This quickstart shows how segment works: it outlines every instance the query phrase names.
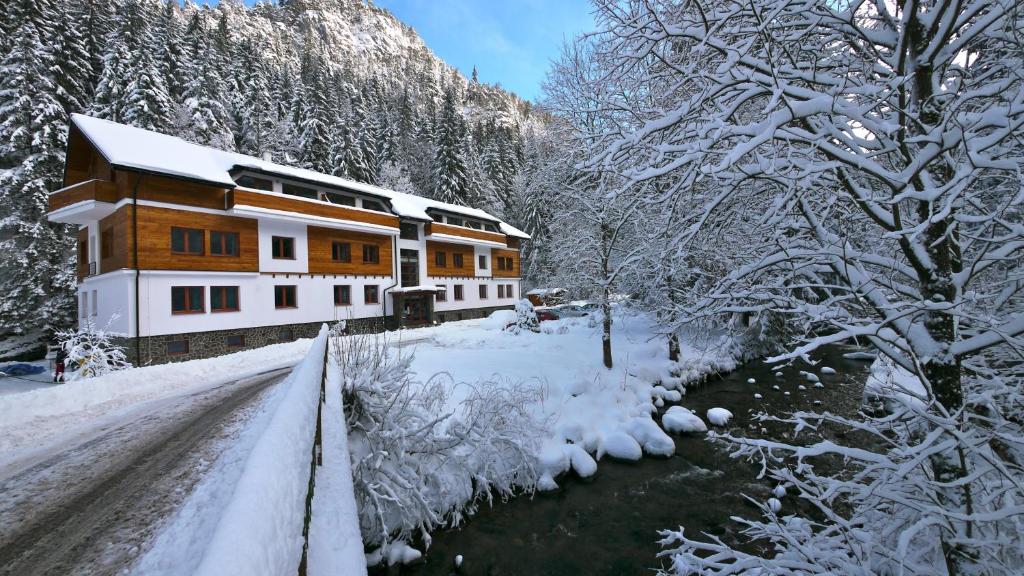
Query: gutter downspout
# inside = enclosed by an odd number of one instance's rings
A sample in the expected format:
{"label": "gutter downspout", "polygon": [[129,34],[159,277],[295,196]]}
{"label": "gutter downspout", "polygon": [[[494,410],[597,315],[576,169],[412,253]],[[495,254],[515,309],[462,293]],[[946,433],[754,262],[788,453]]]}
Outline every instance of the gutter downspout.
{"label": "gutter downspout", "polygon": [[138,254],[138,219],[137,215],[138,199],[138,189],[144,174],[139,173],[133,188],[132,197],[133,258],[133,265],[135,273],[134,284],[135,316],[135,340],[136,362],[141,364],[141,359],[140,318],[141,314],[140,295],[140,272]]}
{"label": "gutter downspout", "polygon": [[399,285],[400,281],[398,273],[399,253],[397,245],[397,236],[393,236],[392,239],[393,249],[392,253],[393,267],[393,275],[394,283],[383,290],[381,295],[382,317],[384,324],[385,332],[387,329],[386,301],[387,292]]}

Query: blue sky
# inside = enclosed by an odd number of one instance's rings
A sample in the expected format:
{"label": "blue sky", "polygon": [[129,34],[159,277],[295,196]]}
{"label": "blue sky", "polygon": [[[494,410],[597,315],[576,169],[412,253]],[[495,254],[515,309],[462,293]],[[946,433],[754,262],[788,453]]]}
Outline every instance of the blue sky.
{"label": "blue sky", "polygon": [[[541,94],[540,84],[544,79],[550,61],[558,56],[563,40],[592,29],[591,7],[588,0],[374,0],[375,5],[388,9],[399,19],[417,30],[426,43],[440,58],[469,76],[475,64],[481,82],[498,83],[528,100],[533,100]],[[204,0],[211,5],[217,0]]]}
{"label": "blue sky", "polygon": [[544,80],[550,61],[558,56],[563,40],[592,29],[591,5],[587,0],[376,0],[375,5],[386,8],[402,21],[412,26],[439,57],[469,76],[475,64],[481,82],[498,83],[529,101],[540,95],[540,84]]}

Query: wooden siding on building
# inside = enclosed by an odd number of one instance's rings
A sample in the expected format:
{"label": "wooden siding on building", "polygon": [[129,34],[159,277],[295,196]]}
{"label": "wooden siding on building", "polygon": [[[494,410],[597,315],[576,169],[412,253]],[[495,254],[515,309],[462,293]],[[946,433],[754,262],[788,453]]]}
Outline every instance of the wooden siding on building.
{"label": "wooden siding on building", "polygon": [[[99,260],[99,272],[104,273],[119,269],[132,268],[132,254],[129,239],[131,232],[131,206],[124,206],[99,221],[99,251],[101,256]],[[102,258],[103,250],[103,234],[107,229],[112,230],[113,241],[109,257]]]}
{"label": "wooden siding on building", "polygon": [[93,179],[105,180],[109,181],[113,180],[111,166],[83,135],[77,127],[72,126],[69,133],[65,175],[63,186],[66,187]]}
{"label": "wooden siding on building", "polygon": [[428,236],[432,234],[441,234],[488,241],[504,244],[506,243],[506,238],[504,234],[491,232],[433,222],[425,224],[425,234]]}
{"label": "wooden siding on building", "polygon": [[[476,277],[475,271],[474,250],[473,246],[426,240],[427,275],[434,277]],[[435,254],[440,251],[445,253],[445,267],[437,267]],[[463,266],[459,268],[454,267],[453,255],[457,253],[463,254]]]}
{"label": "wooden siding on building", "polygon": [[248,206],[297,213],[301,214],[389,227],[397,230],[399,226],[399,218],[395,215],[362,210],[281,195],[264,193],[242,189],[234,189],[228,193],[227,207]]}
{"label": "wooden siding on building", "polygon": [[[390,276],[393,271],[393,252],[391,236],[362,233],[312,226],[307,226],[308,254],[308,271],[312,274],[338,274],[364,276]],[[336,262],[332,260],[332,246],[335,241],[348,242],[350,246],[351,262]],[[363,254],[363,245],[376,245],[379,250],[379,264],[364,264],[362,260]]]}
{"label": "wooden siding on building", "polygon": [[93,200],[101,202],[115,203],[118,199],[117,189],[113,182],[98,180],[88,180],[74,185],[55,193],[51,193],[48,197],[48,211],[52,212],[77,203],[88,200]]}
{"label": "wooden siding on building", "polygon": [[[519,250],[495,249],[491,250],[492,273],[495,278],[518,278],[521,276],[520,255]],[[499,269],[497,261],[498,257],[511,257],[513,266],[511,270],[505,270]]]}
{"label": "wooden siding on building", "polygon": [[173,178],[123,171],[115,171],[115,180],[120,198],[132,198],[136,184],[138,180],[138,198],[142,200],[220,210],[225,210],[227,189]]}
{"label": "wooden siding on building", "polygon": [[[139,241],[139,267],[144,270],[170,270],[259,272],[258,220],[254,219],[144,206],[139,206],[138,219]],[[204,255],[199,255],[171,253],[171,227],[184,227],[204,230]],[[239,236],[239,256],[215,256],[209,254],[210,231],[237,232]],[[129,247],[131,240],[131,220],[129,211],[125,220],[126,237]],[[122,208],[130,210],[131,205]]]}
{"label": "wooden siding on building", "polygon": [[[88,274],[88,262],[91,256],[88,252],[88,236],[89,232],[88,228],[83,228],[77,231],[76,248],[77,279],[80,284]],[[86,248],[85,253],[85,259],[81,252],[81,248],[84,244]]]}

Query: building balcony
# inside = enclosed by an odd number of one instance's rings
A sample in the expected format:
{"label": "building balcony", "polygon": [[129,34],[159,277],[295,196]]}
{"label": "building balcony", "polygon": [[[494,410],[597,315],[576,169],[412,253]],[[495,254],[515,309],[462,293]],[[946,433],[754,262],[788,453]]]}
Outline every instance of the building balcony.
{"label": "building balcony", "polygon": [[55,191],[48,196],[48,220],[56,222],[83,225],[110,215],[114,212],[114,208],[119,198],[117,188],[114,182],[103,180],[89,180]]}
{"label": "building balcony", "polygon": [[396,215],[328,203],[323,201],[270,193],[242,188],[236,188],[227,192],[226,209],[240,216],[290,218],[321,226],[387,234],[397,234],[399,229],[399,219]]}
{"label": "building balcony", "polygon": [[506,247],[506,238],[504,234],[434,222],[425,224],[425,234],[428,239],[444,242],[460,242],[495,247]]}

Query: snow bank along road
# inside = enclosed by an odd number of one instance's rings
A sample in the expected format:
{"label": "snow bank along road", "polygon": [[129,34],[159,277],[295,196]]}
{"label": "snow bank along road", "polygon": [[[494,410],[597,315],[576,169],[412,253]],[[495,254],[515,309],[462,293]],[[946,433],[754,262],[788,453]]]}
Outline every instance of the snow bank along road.
{"label": "snow bank along road", "polygon": [[181,504],[209,466],[243,428],[258,407],[265,391],[287,375],[289,367],[229,382],[197,392],[147,402],[83,441],[63,445],[56,451],[45,452],[32,462],[23,462],[0,471],[0,575],[59,574],[118,574],[130,567],[156,533],[162,520]]}

